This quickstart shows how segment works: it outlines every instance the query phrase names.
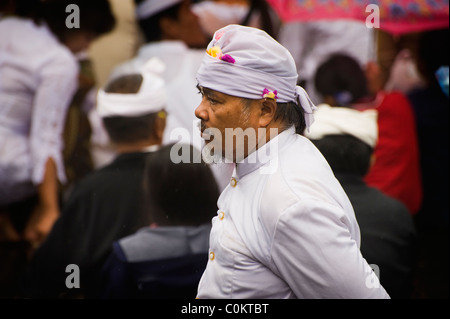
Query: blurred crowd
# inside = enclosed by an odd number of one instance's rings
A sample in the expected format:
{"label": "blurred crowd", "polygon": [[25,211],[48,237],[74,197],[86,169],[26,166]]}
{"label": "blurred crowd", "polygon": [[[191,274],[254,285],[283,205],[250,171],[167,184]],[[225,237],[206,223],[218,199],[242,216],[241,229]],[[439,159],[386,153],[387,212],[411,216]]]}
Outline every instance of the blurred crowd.
{"label": "blurred crowd", "polygon": [[[196,288],[208,258],[208,244],[211,219],[217,215],[217,201],[232,174],[224,167],[210,167],[200,160],[201,141],[195,126],[195,110],[202,98],[198,91],[196,74],[215,31],[230,24],[246,25],[264,30],[289,50],[296,62],[300,82],[318,107],[316,121],[308,135],[327,160],[352,203],[361,232],[361,252],[370,264],[379,265],[381,282],[392,298],[411,299],[448,298],[449,155],[448,28],[394,36],[380,29],[370,29],[362,22],[350,20],[283,22],[265,0],[176,0],[16,1],[0,0],[0,298],[195,298]],[[179,129],[184,129],[182,149],[198,160],[176,165],[172,162],[174,146],[180,139]],[[69,265],[79,266],[80,281],[69,282],[81,289],[68,289]],[[66,28],[66,18],[80,19],[80,28]],[[65,10],[71,2],[78,3],[81,15]],[[367,129],[373,121],[377,125],[367,134]]]}

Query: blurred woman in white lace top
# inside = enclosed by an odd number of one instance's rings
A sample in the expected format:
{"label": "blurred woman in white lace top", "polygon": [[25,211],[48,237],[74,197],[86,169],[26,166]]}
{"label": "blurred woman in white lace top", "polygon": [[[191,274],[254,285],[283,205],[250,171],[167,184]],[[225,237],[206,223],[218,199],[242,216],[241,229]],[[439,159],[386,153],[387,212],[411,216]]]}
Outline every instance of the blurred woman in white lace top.
{"label": "blurred woman in white lace top", "polygon": [[[63,145],[62,134],[65,123],[67,109],[78,86],[78,62],[75,54],[86,50],[94,39],[113,29],[115,22],[108,1],[77,1],[77,7],[69,7],[70,1],[52,0],[44,1],[15,1],[15,16],[3,17],[0,21],[0,236],[7,240],[17,240],[24,239],[38,245],[50,230],[59,213],[58,193],[60,184],[66,181],[62,155]],[[22,225],[17,225],[16,204],[26,202],[30,202],[22,219]]]}

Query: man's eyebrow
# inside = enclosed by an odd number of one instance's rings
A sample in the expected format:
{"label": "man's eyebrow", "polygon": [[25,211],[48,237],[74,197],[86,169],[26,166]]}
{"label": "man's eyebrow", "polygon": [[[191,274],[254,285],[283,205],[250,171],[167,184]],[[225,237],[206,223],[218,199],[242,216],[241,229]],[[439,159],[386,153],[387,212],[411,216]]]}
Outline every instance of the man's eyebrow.
{"label": "man's eyebrow", "polygon": [[202,87],[199,85],[197,85],[198,90],[209,97],[214,98],[219,98],[219,97],[214,90],[212,90],[208,88]]}

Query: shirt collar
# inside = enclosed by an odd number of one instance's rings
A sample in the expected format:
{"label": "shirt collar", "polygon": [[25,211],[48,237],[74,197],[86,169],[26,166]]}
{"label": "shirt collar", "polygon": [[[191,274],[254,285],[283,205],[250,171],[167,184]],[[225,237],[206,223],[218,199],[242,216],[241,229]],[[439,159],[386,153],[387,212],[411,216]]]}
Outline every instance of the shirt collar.
{"label": "shirt collar", "polygon": [[274,138],[260,148],[254,152],[250,154],[242,161],[236,164],[236,175],[238,179],[241,179],[247,175],[261,168],[268,163],[278,156],[279,152],[292,136],[296,134],[295,127],[292,127],[284,131],[279,134]]}
{"label": "shirt collar", "polygon": [[140,151],[142,152],[147,153],[152,153],[158,151],[161,147],[160,145],[156,144],[157,145],[152,145],[144,148]]}

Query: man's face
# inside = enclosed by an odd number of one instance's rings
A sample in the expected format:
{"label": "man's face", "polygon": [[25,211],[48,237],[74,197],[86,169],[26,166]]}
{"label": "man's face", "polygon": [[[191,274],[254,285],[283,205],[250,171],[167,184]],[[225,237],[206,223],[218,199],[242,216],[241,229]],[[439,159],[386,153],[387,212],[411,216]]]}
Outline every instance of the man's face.
{"label": "man's face", "polygon": [[199,19],[193,12],[191,8],[191,0],[184,0],[180,8],[177,21],[174,21],[176,28],[176,34],[172,35],[178,39],[186,43],[186,45],[192,48],[202,48],[206,46],[207,40],[205,35],[202,30]]}
{"label": "man's face", "polygon": [[[215,91],[207,88],[199,87],[200,92],[202,95],[202,101],[195,111],[195,116],[201,120],[201,126],[202,136],[205,140],[207,145],[211,143],[221,146],[221,156],[229,161],[238,162],[247,156],[250,152],[254,151],[258,142],[259,115],[258,100],[247,102],[241,98],[232,96]],[[212,137],[209,133],[213,132]]]}

